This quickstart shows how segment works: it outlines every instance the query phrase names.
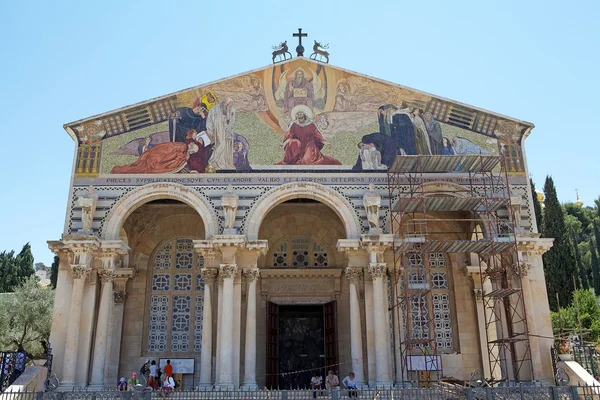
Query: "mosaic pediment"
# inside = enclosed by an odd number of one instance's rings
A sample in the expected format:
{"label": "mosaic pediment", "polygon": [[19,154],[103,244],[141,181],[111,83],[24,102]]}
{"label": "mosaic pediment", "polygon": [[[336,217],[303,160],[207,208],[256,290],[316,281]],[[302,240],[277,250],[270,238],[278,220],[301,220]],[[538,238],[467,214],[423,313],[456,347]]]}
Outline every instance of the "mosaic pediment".
{"label": "mosaic pediment", "polygon": [[279,171],[289,169],[340,171],[385,171],[397,154],[408,155],[500,154],[510,158],[509,171],[519,173],[524,171],[520,144],[522,137],[533,125],[473,108],[424,93],[303,58],[297,58],[285,62],[219,81],[196,87],[150,101],[65,125],[79,140],[76,176],[207,173],[219,171]]}

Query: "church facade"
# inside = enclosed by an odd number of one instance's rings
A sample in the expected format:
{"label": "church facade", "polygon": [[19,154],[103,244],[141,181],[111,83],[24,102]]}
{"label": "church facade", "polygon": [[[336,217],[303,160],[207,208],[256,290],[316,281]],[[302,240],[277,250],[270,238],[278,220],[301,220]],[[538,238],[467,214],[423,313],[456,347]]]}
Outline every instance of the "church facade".
{"label": "church facade", "polygon": [[51,249],[61,258],[51,337],[55,371],[64,387],[114,387],[119,377],[138,371],[147,357],[162,365],[170,358],[186,389],[305,388],[312,374],[334,370],[340,378],[353,371],[361,385],[384,387],[452,378],[466,381],[478,373],[489,380],[553,380],[550,352],[552,332],[541,256],[553,243],[537,234],[523,144],[534,125],[304,58],[298,58],[64,125],[76,146],[67,214],[61,239],[48,242]]}

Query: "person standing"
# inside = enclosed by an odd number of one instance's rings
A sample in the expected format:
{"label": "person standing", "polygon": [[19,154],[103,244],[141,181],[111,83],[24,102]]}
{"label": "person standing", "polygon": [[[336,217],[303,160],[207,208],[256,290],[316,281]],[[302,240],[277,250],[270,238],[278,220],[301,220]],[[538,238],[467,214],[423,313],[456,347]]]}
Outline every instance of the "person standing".
{"label": "person standing", "polygon": [[167,360],[166,364],[163,370],[166,376],[171,377],[173,376],[173,367],[171,363],[171,360]]}
{"label": "person standing", "polygon": [[158,368],[155,360],[152,360],[150,364],[149,370],[149,374],[148,385],[150,387],[154,390],[157,390],[158,386],[158,380],[157,382],[158,376]]}
{"label": "person standing", "polygon": [[350,372],[348,376],[343,379],[342,382],[344,385],[348,390],[348,398],[357,397],[357,381],[354,373]]}

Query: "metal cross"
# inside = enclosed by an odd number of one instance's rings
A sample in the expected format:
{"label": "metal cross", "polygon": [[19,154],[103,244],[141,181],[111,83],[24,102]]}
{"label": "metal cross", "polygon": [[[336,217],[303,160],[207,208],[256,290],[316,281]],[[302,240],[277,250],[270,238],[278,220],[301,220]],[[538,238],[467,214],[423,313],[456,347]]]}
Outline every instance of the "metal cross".
{"label": "metal cross", "polygon": [[294,33],[293,36],[294,37],[298,37],[299,39],[299,44],[296,48],[297,56],[299,57],[303,57],[304,49],[304,47],[302,45],[302,37],[306,37],[309,35],[306,33],[302,33],[302,28],[298,28],[298,33]]}

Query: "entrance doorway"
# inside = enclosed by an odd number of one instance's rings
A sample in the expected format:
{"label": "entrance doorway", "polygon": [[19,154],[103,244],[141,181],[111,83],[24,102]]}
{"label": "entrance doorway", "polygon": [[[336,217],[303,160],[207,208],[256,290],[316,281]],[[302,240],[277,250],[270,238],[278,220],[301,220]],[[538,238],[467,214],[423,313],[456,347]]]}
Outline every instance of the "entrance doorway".
{"label": "entrance doorway", "polygon": [[267,302],[267,348],[266,383],[267,387],[285,389],[309,388],[311,378],[316,372],[324,378],[328,367],[337,371],[338,356],[337,345],[337,312],[336,301],[320,305],[279,305],[271,302]]}

